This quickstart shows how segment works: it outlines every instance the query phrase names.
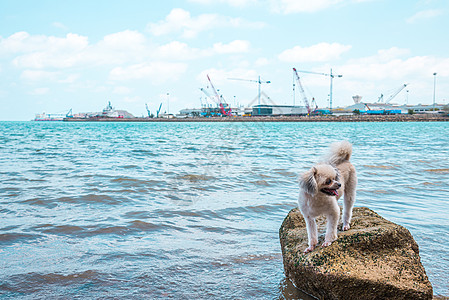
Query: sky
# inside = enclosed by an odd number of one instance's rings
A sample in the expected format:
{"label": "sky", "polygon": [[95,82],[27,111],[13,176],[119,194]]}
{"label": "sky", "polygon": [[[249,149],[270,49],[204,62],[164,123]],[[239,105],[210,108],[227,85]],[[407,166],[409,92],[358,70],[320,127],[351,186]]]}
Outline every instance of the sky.
{"label": "sky", "polygon": [[[207,74],[224,100],[232,106],[238,105],[249,106],[258,104],[258,77],[263,82],[260,86],[263,92],[262,103],[285,105],[304,105],[304,96],[310,102],[313,97],[320,107],[329,107],[330,77],[316,73],[342,75],[333,79],[332,107],[353,105],[352,95],[361,95],[364,102],[376,102],[382,93],[386,100],[403,86],[408,85],[390,102],[401,104],[433,104],[434,95],[437,103],[448,104],[449,97],[449,1],[445,0],[178,0],[171,1],[139,0],[38,0],[0,0],[0,120],[32,120],[36,113],[94,112],[102,110],[110,100],[114,108],[126,110],[137,116],[147,116],[146,103],[153,114],[162,103],[162,112],[178,113],[182,108],[197,108],[206,103],[213,103],[200,88],[213,95]],[[297,68],[305,94],[293,90],[294,76],[292,68]]]}

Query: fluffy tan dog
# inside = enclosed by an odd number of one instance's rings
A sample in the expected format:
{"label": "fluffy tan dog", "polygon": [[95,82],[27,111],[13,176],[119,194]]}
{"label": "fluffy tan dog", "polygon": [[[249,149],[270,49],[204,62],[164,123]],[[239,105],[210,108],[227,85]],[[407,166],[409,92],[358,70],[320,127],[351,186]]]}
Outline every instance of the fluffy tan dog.
{"label": "fluffy tan dog", "polygon": [[352,153],[352,145],[347,141],[331,144],[330,154],[327,159],[327,162],[318,164],[313,167],[302,175],[300,179],[300,185],[301,189],[298,204],[301,212],[305,220],[308,234],[308,247],[303,251],[306,253],[313,251],[318,242],[318,233],[315,218],[321,215],[325,216],[327,220],[326,229],[325,240],[322,246],[328,246],[337,239],[337,227],[340,215],[340,211],[337,201],[344,194],[342,223],[343,222],[342,230],[346,230],[350,229],[350,223],[352,215],[352,211],[355,200],[357,180],[356,171],[354,167],[349,160]]}

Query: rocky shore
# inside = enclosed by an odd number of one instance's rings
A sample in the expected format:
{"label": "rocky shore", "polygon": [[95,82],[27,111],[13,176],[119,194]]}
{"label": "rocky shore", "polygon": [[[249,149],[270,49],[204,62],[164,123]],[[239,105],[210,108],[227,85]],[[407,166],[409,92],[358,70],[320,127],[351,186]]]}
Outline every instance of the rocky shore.
{"label": "rocky shore", "polygon": [[304,116],[256,117],[214,117],[206,118],[202,117],[190,118],[101,118],[65,118],[64,121],[73,122],[440,122],[449,121],[449,116],[442,114],[420,114],[408,115],[343,115],[337,116],[333,115],[325,116]]}
{"label": "rocky shore", "polygon": [[[307,234],[303,217],[297,209],[293,209],[286,217],[279,231],[284,265],[285,273],[298,288],[311,295],[321,299],[432,299],[433,295],[432,287],[429,281],[424,268],[420,262],[419,249],[417,244],[408,230],[383,218],[369,209],[363,208],[354,208],[353,215],[352,228],[344,232],[339,231],[337,240],[328,247],[318,248],[309,254],[303,254],[303,250],[307,247]],[[317,218],[319,232],[324,232],[325,218]],[[324,237],[321,236],[320,244]]]}

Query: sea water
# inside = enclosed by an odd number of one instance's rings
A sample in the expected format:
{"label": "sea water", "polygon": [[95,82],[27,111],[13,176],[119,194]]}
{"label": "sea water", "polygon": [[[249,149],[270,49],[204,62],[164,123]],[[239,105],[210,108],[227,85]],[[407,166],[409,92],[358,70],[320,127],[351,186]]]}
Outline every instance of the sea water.
{"label": "sea water", "polygon": [[297,205],[299,175],[321,159],[330,143],[345,139],[353,143],[352,161],[357,170],[359,180],[356,205],[369,207],[384,217],[409,229],[419,245],[422,262],[437,295],[449,296],[449,123],[118,123],[13,122],[0,122],[0,296],[28,299],[55,298],[73,298],[274,299],[309,299],[294,288],[284,275],[278,230],[286,214]]}

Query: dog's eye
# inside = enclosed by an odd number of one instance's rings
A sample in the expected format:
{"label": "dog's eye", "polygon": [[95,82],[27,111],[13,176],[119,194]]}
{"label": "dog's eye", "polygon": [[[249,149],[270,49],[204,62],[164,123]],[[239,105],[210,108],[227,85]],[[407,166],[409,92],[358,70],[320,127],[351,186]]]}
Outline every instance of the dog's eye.
{"label": "dog's eye", "polygon": [[327,179],[325,183],[325,184],[329,185],[332,181],[331,179]]}

